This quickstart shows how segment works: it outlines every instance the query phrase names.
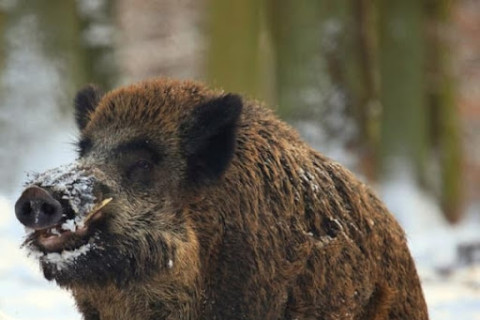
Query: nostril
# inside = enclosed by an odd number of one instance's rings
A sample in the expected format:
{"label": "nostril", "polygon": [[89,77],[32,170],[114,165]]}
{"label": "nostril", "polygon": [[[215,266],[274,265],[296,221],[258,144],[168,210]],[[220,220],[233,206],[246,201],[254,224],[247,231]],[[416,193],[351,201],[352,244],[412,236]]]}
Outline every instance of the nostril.
{"label": "nostril", "polygon": [[22,215],[27,216],[31,214],[32,212],[32,207],[30,201],[27,201],[22,204],[21,209],[20,211]]}
{"label": "nostril", "polygon": [[46,215],[50,216],[56,213],[57,210],[56,209],[54,206],[48,203],[43,203],[40,208],[41,212],[42,212]]}

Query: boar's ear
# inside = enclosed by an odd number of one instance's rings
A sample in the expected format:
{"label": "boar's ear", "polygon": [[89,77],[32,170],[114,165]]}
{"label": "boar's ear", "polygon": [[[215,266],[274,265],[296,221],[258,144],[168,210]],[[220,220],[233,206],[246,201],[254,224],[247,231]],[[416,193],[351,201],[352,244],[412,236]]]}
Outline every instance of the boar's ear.
{"label": "boar's ear", "polygon": [[79,91],[76,96],[74,100],[75,112],[75,118],[79,129],[83,130],[89,121],[89,114],[94,111],[98,104],[103,94],[99,88],[93,85],[88,85]]}
{"label": "boar's ear", "polygon": [[195,184],[209,183],[213,182],[221,176],[228,166],[234,154],[237,127],[237,123],[242,110],[242,100],[240,96],[232,94],[228,94],[207,102],[195,108],[192,115],[193,120],[185,122],[182,131],[182,146],[187,162],[187,176],[188,182]]}

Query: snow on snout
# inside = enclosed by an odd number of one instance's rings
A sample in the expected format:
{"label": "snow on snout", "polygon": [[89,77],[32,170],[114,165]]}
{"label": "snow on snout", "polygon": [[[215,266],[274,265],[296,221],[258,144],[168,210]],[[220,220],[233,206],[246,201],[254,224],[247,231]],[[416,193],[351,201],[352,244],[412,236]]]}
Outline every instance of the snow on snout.
{"label": "snow on snout", "polygon": [[33,173],[28,175],[30,179],[26,184],[27,186],[34,185],[40,186],[61,194],[63,200],[67,200],[69,204],[75,213],[75,218],[65,221],[62,225],[62,229],[66,230],[75,231],[77,227],[83,227],[83,219],[89,212],[93,210],[96,198],[93,194],[94,182],[95,180],[93,175],[87,173],[85,169],[76,162],[70,164],[51,169],[42,173]]}

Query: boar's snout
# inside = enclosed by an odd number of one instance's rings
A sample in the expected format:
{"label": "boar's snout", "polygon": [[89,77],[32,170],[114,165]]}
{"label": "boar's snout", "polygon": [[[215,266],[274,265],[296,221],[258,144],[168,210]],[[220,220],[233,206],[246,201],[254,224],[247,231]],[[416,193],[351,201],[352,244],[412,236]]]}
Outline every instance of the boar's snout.
{"label": "boar's snout", "polygon": [[55,226],[61,221],[63,214],[63,210],[59,201],[55,200],[47,190],[37,186],[31,186],[25,190],[15,204],[15,211],[17,219],[25,226],[36,230],[43,229]]}

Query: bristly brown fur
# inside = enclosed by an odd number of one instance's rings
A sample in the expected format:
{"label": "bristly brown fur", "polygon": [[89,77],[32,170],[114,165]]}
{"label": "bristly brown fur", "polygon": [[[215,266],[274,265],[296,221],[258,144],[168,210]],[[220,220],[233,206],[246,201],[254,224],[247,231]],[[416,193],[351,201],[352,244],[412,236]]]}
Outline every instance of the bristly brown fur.
{"label": "bristly brown fur", "polygon": [[[221,154],[222,174],[210,177],[215,183],[192,182],[188,170],[190,154],[185,151],[186,139],[193,138],[185,133],[197,108],[225,96],[223,92],[208,89],[201,84],[163,79],[148,81],[106,93],[93,111],[80,134],[93,143],[86,156],[92,164],[98,164],[115,193],[112,206],[116,211],[108,222],[111,234],[137,240],[135,247],[125,240],[126,246],[118,251],[127,256],[134,255],[137,262],[145,261],[152,250],[161,258],[147,269],[137,265],[130,280],[121,284],[111,281],[101,285],[75,283],[64,285],[70,288],[85,319],[272,319],[373,320],[428,319],[427,311],[419,281],[402,229],[374,193],[343,167],[323,156],[304,143],[293,129],[256,102],[244,100],[239,119],[233,112],[231,124],[235,137],[232,156]],[[105,159],[119,142],[140,137],[154,146],[161,146],[163,157],[154,181],[148,181],[150,188],[136,194],[114,178],[116,167]],[[210,163],[197,154],[198,171]],[[202,146],[215,140],[225,144],[220,135],[204,139]],[[150,213],[142,215],[132,214],[139,211]]]}

